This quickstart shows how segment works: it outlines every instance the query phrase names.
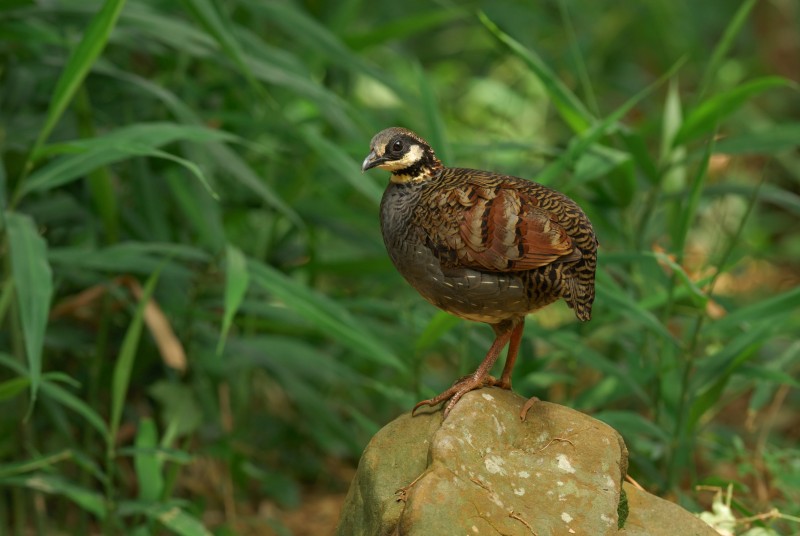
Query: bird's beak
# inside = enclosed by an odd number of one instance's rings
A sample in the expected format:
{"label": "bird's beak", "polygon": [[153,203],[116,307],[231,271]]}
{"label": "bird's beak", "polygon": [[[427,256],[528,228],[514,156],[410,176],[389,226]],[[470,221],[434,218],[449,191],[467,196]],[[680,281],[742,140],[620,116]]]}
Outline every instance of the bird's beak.
{"label": "bird's beak", "polygon": [[374,150],[367,155],[362,164],[362,173],[385,162],[385,158],[377,156]]}

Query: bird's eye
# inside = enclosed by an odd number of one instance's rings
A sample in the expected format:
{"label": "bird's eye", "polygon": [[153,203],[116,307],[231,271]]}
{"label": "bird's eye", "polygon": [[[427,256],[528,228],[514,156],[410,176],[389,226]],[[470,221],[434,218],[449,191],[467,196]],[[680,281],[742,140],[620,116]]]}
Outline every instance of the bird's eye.
{"label": "bird's eye", "polygon": [[396,140],[398,141],[393,142],[391,146],[391,151],[396,153],[402,151],[403,147],[404,146],[402,141],[400,140]]}

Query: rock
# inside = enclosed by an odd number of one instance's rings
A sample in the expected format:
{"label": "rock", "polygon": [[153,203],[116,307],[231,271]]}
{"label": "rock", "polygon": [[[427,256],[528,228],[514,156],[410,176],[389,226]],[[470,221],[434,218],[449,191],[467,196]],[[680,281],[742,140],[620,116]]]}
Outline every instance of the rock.
{"label": "rock", "polygon": [[[545,402],[534,403],[525,422],[519,422],[518,411],[525,400],[514,393],[496,388],[486,388],[466,394],[443,423],[439,409],[420,411],[415,418],[406,413],[382,429],[367,446],[344,505],[337,534],[341,536],[372,536],[523,535],[577,534],[582,535],[717,535],[710,527],[676,505],[622,484],[627,468],[627,451],[621,436],[608,425],[569,408]],[[628,511],[619,508],[621,493],[630,495]]]}

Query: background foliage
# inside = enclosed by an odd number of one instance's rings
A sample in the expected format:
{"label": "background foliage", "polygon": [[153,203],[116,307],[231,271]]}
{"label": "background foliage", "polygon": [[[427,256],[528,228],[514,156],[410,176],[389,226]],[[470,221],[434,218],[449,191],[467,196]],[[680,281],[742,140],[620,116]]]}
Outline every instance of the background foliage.
{"label": "background foliage", "polygon": [[[6,533],[200,534],[291,533],[286,511],[342,490],[364,444],[383,424],[476,366],[490,342],[491,330],[440,314],[403,283],[388,261],[378,232],[377,205],[387,176],[358,172],[372,134],[388,125],[405,125],[426,136],[446,163],[497,170],[549,183],[579,201],[594,223],[602,247],[594,319],[580,326],[562,303],[530,318],[515,379],[516,390],[573,406],[607,421],[621,431],[631,451],[631,474],[643,485],[700,510],[694,484],[734,485],[733,503],[740,518],[774,509],[799,517],[798,387],[800,314],[800,99],[800,8],[792,0],[595,2],[365,2],[161,0],[11,0],[0,5],[0,253],[0,523]],[[756,523],[792,534],[799,526],[787,518]],[[306,514],[294,533],[320,534],[312,516]]]}

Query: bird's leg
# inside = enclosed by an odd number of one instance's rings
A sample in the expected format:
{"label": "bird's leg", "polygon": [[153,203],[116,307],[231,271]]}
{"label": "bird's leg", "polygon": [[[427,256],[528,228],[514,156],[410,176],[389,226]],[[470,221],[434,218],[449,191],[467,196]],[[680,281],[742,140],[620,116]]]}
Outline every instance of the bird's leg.
{"label": "bird's leg", "polygon": [[511,337],[514,324],[510,322],[493,325],[496,335],[495,340],[486,355],[483,361],[474,373],[459,380],[450,388],[433,398],[418,402],[412,410],[412,416],[418,408],[424,405],[433,406],[449,399],[442,416],[446,418],[451,410],[464,394],[475,389],[494,384],[497,381],[488,374],[495,363],[500,353]]}
{"label": "bird's leg", "polygon": [[515,324],[511,333],[510,342],[504,367],[500,380],[494,382],[494,385],[504,389],[511,390],[511,374],[516,360],[520,345],[524,327],[524,316],[516,326]]}

